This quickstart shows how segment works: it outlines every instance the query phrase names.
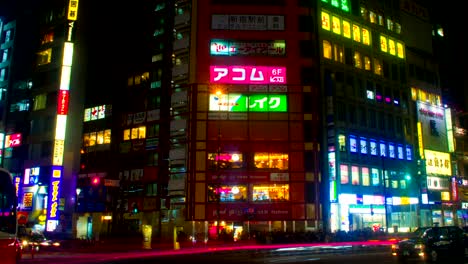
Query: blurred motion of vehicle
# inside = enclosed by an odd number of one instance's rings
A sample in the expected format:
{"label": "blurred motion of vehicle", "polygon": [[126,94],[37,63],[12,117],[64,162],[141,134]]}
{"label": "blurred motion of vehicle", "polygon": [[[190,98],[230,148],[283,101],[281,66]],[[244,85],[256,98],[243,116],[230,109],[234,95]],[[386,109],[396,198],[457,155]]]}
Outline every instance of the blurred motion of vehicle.
{"label": "blurred motion of vehicle", "polygon": [[420,227],[406,238],[397,242],[396,244],[392,245],[392,255],[396,257],[399,262],[405,262],[409,260],[418,260],[428,262],[438,262],[443,259],[448,260],[458,260],[458,263],[463,263],[465,256],[465,251],[468,246],[463,229],[455,226],[447,226],[441,227],[436,226],[432,227]]}
{"label": "blurred motion of vehicle", "polygon": [[0,169],[0,262],[3,264],[14,264],[20,261],[22,252],[21,250],[21,246],[17,237],[17,223],[16,210],[17,204],[16,189],[11,176],[9,172],[1,168]]}
{"label": "blurred motion of vehicle", "polygon": [[52,240],[45,237],[44,234],[38,233],[31,233],[30,235],[26,236],[20,236],[21,243],[24,251],[29,250],[36,252],[40,250],[45,250],[59,248],[62,244],[58,241]]}

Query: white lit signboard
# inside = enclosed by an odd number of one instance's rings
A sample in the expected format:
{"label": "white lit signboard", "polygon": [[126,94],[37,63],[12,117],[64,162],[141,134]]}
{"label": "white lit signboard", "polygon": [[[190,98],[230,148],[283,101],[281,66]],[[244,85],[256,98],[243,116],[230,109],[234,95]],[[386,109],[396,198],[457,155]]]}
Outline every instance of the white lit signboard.
{"label": "white lit signboard", "polygon": [[390,153],[388,153],[390,158],[395,158],[395,147],[394,143],[389,143],[388,148],[388,152]]}
{"label": "white lit signboard", "polygon": [[276,31],[281,30],[285,30],[284,21],[284,16],[278,15],[234,15],[212,14],[212,20],[211,29],[230,30],[274,30]]}
{"label": "white lit signboard", "polygon": [[241,65],[237,66],[210,66],[210,83],[229,84],[287,84],[286,75],[286,68],[279,66],[275,67],[269,66],[250,66]]}
{"label": "white lit signboard", "polygon": [[357,140],[355,136],[351,135],[349,137],[350,143],[349,141],[350,145],[350,152],[355,153],[357,152]]}
{"label": "white lit signboard", "polygon": [[269,56],[286,56],[286,45],[284,40],[266,41],[235,41],[223,40],[219,39],[217,40],[211,40],[210,49],[210,54],[216,56],[254,56],[258,55]]}
{"label": "white lit signboard", "polygon": [[426,163],[426,172],[427,174],[452,176],[452,174],[450,154],[448,153],[441,152],[429,150],[425,149],[424,151]]}
{"label": "white lit signboard", "polygon": [[209,111],[247,112],[287,112],[287,96],[280,94],[254,94],[250,95],[240,94],[224,94],[222,95],[210,94]]}
{"label": "white lit signboard", "polygon": [[445,116],[445,112],[444,108],[420,101],[417,101],[417,110],[418,120],[421,124],[422,136],[423,145],[437,151],[447,152],[449,149],[447,137],[447,130]]}

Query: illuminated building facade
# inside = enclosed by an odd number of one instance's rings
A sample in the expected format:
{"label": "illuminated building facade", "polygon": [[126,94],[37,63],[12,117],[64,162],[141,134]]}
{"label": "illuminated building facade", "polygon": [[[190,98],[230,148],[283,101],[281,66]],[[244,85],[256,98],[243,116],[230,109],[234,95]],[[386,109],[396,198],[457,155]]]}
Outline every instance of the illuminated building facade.
{"label": "illuminated building facade", "polygon": [[402,22],[399,8],[384,4],[377,6],[369,2],[325,1],[319,1],[319,6],[317,10],[321,64],[322,91],[325,98],[323,125],[325,130],[323,142],[323,170],[328,188],[321,190],[327,194],[326,200],[330,203],[325,208],[324,215],[328,215],[328,230],[333,231],[341,230],[348,231],[370,228],[374,230],[407,231],[418,226],[419,188],[414,176],[417,150],[417,142],[414,136],[414,110],[411,105],[407,74],[407,59],[406,46],[402,34],[405,30],[405,26]]}
{"label": "illuminated building facade", "polygon": [[[146,146],[151,143],[148,133],[150,129],[148,118],[156,118],[155,124],[168,124],[159,126],[157,185],[159,200],[155,206],[160,209],[161,214],[151,216],[151,208],[131,217],[141,219],[143,225],[152,225],[155,231],[159,220],[162,231],[172,235],[174,226],[190,234],[203,233],[211,239],[223,230],[239,238],[241,234],[256,230],[290,230],[295,231],[321,228],[319,154],[319,97],[313,24],[309,14],[315,11],[313,7],[291,1],[205,1],[177,1],[172,8],[170,1],[156,1],[155,16],[165,19],[165,23],[155,26],[154,37],[162,43],[170,45],[172,51],[167,55],[167,46],[153,51],[150,87],[159,92],[159,96],[169,95],[171,100],[160,99],[160,111],[135,113],[127,124],[133,123],[132,130],[142,126],[134,121],[146,118]],[[147,179],[147,167],[139,174],[143,179]],[[143,197],[140,208],[144,208],[149,197]],[[173,38],[168,42],[164,32],[171,32]],[[168,75],[165,71],[168,61],[172,69]],[[165,146],[163,136],[171,144]],[[172,18],[166,16],[174,10]],[[131,171],[126,173],[131,180]]]}

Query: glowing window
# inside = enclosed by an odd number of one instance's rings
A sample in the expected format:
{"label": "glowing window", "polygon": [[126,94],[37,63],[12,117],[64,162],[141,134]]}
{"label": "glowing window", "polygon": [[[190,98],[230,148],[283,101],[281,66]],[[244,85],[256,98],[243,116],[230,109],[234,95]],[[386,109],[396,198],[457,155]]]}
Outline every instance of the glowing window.
{"label": "glowing window", "polygon": [[362,154],[366,154],[368,153],[367,146],[367,139],[364,137],[360,137],[360,153]]}
{"label": "glowing window", "polygon": [[364,56],[364,69],[370,71],[371,69],[371,61],[369,57],[368,56]]}
{"label": "glowing window", "polygon": [[365,186],[370,186],[370,184],[369,169],[366,167],[362,167],[361,171],[362,179],[362,185]]}
{"label": "glowing window", "polygon": [[329,41],[325,40],[323,40],[323,54],[324,58],[332,59],[332,47]]}
{"label": "glowing window", "polygon": [[372,185],[374,186],[378,186],[380,182],[379,177],[380,179],[379,174],[379,170],[375,168],[372,168],[371,171],[371,175]]}
{"label": "glowing window", "polygon": [[381,63],[379,59],[374,58],[374,73],[378,75],[382,75],[382,67]]}
{"label": "glowing window", "polygon": [[354,66],[357,68],[362,69],[362,61],[361,56],[359,52],[355,51],[354,56]]}
{"label": "glowing window", "polygon": [[330,29],[330,15],[326,12],[322,11],[321,13],[322,19],[322,28],[329,31]]}
{"label": "glowing window", "polygon": [[43,35],[41,42],[41,45],[53,42],[54,40],[54,32],[52,31],[53,32],[49,32]]}
{"label": "glowing window", "polygon": [[389,39],[388,42],[389,53],[392,55],[396,55],[395,41],[391,39]]}
{"label": "glowing window", "polygon": [[86,147],[90,146],[90,137],[89,133],[84,133],[83,136],[83,145]]}
{"label": "glowing window", "polygon": [[[236,152],[224,152],[220,153],[209,153],[208,155],[209,167],[212,169],[237,169],[245,167],[245,165],[242,153]],[[219,161],[219,163],[216,162]]]}
{"label": "glowing window", "polygon": [[123,132],[123,139],[124,141],[132,139],[131,138],[131,133],[130,135],[131,130],[129,129],[125,129]]}
{"label": "glowing window", "polygon": [[333,16],[332,17],[332,27],[333,31],[335,34],[339,34],[340,36],[341,32],[341,23],[340,18]]}
{"label": "glowing window", "polygon": [[103,144],[104,144],[104,131],[98,131],[97,133],[97,137],[96,144],[100,145]]}
{"label": "glowing window", "polygon": [[387,29],[391,31],[393,31],[393,21],[391,19],[387,19]]}
{"label": "glowing window", "polygon": [[380,38],[380,43],[381,51],[383,52],[387,52],[388,50],[387,43],[387,39],[386,37],[381,35]]}
{"label": "glowing window", "polygon": [[104,131],[104,139],[103,144],[110,144],[111,142],[111,129],[108,129]]}
{"label": "glowing window", "polygon": [[372,23],[376,24],[377,22],[377,14],[372,11],[369,11],[369,21]]}
{"label": "glowing window", "polygon": [[248,195],[247,189],[248,191],[247,185],[240,185],[234,184],[236,185],[223,185],[219,186],[213,185],[208,185],[208,191],[207,189],[208,199],[209,202],[216,202],[218,197],[220,202],[246,202]]}
{"label": "glowing window", "polygon": [[348,166],[349,165],[342,165],[344,164],[340,165],[340,175],[341,175],[340,177],[341,181],[340,179],[341,184],[349,184]]}
{"label": "glowing window", "polygon": [[355,153],[357,153],[358,150],[357,141],[356,137],[352,135],[349,136],[350,142],[350,152]]}
{"label": "glowing window", "polygon": [[386,143],[382,141],[379,145],[380,145],[380,156],[383,157],[387,157],[387,154]]}
{"label": "glowing window", "polygon": [[338,44],[334,44],[334,57],[335,61],[342,63],[344,63],[344,51],[343,46]]}
{"label": "glowing window", "polygon": [[288,165],[289,159],[288,154],[282,153],[267,153],[263,152],[265,153],[255,153],[254,156],[254,164],[255,168],[260,169],[273,169],[286,170],[288,169]]}
{"label": "glowing window", "polygon": [[35,95],[33,103],[34,101],[33,109],[34,111],[37,110],[45,109],[46,108],[47,98],[47,94],[40,94],[36,96]]}
{"label": "glowing window", "polygon": [[338,8],[339,6],[339,0],[331,0],[331,5]]}
{"label": "glowing window", "polygon": [[370,45],[371,43],[371,41],[369,31],[368,29],[362,28],[362,43],[366,45]]}
{"label": "glowing window", "polygon": [[399,58],[403,58],[405,57],[404,52],[404,47],[402,43],[398,42],[397,43],[397,55]]}
{"label": "glowing window", "polygon": [[401,25],[399,23],[395,23],[395,31],[397,34],[401,34]]}
{"label": "glowing window", "polygon": [[343,20],[342,25],[343,32],[343,36],[347,38],[351,38],[351,25],[349,21]]}
{"label": "glowing window", "polygon": [[353,23],[353,40],[357,42],[360,42],[361,41],[361,37],[359,36],[361,36],[360,27],[358,25],[354,25]]}
{"label": "glowing window", "polygon": [[146,138],[146,126],[140,126],[142,127],[138,127],[138,137],[139,139]]}
{"label": "glowing window", "polygon": [[259,202],[282,201],[289,201],[289,184],[263,184],[259,185],[253,185],[252,190],[252,196],[251,198],[253,202]]}
{"label": "glowing window", "polygon": [[377,146],[377,142],[376,141],[371,139],[370,142],[370,151],[371,155],[376,156],[378,152]]}
{"label": "glowing window", "polygon": [[341,133],[338,137],[339,150],[343,152],[346,151],[346,136],[342,134]]}
{"label": "glowing window", "polygon": [[52,49],[50,48],[48,49],[37,53],[37,65],[39,66],[43,65],[48,64],[51,62],[52,54]]}
{"label": "glowing window", "polygon": [[97,137],[96,139],[97,134],[96,132],[92,132],[90,133],[89,134],[89,138],[88,136],[89,141],[87,142],[89,142],[88,146],[92,146],[96,145],[96,143]]}
{"label": "glowing window", "polygon": [[359,173],[359,167],[357,166],[351,166],[351,177],[352,185],[358,185],[360,184]]}
{"label": "glowing window", "polygon": [[378,23],[380,26],[384,26],[384,19],[382,15],[378,15]]}
{"label": "glowing window", "polygon": [[137,139],[139,138],[138,131],[139,133],[139,129],[137,128],[132,128],[131,131],[131,139]]}

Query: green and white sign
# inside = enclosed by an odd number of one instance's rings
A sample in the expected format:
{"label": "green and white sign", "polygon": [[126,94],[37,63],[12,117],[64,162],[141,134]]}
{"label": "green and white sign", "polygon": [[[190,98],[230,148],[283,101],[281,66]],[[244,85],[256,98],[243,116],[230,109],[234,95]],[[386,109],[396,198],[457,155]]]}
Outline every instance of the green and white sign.
{"label": "green and white sign", "polygon": [[210,94],[209,110],[212,111],[244,112],[287,112],[287,96],[280,94],[255,94],[251,95],[239,94],[224,94],[219,96],[215,94]]}

